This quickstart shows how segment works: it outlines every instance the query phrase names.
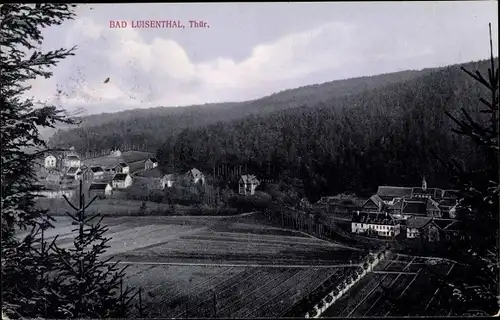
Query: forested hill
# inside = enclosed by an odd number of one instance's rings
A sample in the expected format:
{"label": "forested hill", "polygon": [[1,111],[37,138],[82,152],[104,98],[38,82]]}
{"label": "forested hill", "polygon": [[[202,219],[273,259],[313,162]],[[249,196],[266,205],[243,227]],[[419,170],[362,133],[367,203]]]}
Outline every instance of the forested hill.
{"label": "forested hill", "polygon": [[[430,186],[447,187],[447,172],[432,155],[432,150],[445,160],[457,157],[465,160],[464,165],[470,168],[485,165],[469,144],[450,132],[451,122],[445,114],[446,109],[457,115],[462,107],[471,111],[474,117],[479,119],[481,107],[478,98],[485,90],[456,66],[451,66],[422,73],[409,80],[385,85],[345,96],[333,94],[323,99],[311,99],[307,105],[315,108],[304,107],[280,111],[267,116],[251,116],[233,123],[212,125],[197,129],[186,129],[176,137],[169,140],[157,154],[164,166],[183,170],[193,166],[211,173],[213,165],[230,164],[247,165],[248,170],[262,178],[279,179],[314,200],[322,195],[350,191],[358,193],[371,193],[379,184],[408,185],[419,185],[424,174]],[[487,61],[466,64],[468,70],[488,70]]]}
{"label": "forested hill", "polygon": [[404,71],[395,73],[328,82],[284,91],[259,99],[245,102],[209,104],[185,107],[162,107],[146,109],[138,109],[114,113],[107,113],[83,117],[80,127],[68,130],[60,131],[51,138],[50,145],[55,146],[66,146],[70,145],[81,151],[98,150],[106,150],[116,147],[124,149],[137,149],[154,151],[164,143],[166,138],[177,134],[185,128],[193,128],[215,123],[219,121],[227,121],[239,119],[249,115],[262,115],[281,110],[305,106],[315,106],[320,103],[329,103],[333,98],[351,95],[416,78],[429,73],[433,69],[425,69],[420,71]]}

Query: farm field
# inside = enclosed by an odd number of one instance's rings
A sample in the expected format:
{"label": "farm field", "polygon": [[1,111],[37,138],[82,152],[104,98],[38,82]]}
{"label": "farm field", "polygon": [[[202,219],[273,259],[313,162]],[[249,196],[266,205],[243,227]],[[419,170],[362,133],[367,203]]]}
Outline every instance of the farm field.
{"label": "farm field", "polygon": [[430,258],[419,258],[401,255],[392,255],[387,259],[383,261],[370,273],[349,291],[350,292],[321,315],[327,317],[362,317],[413,316],[445,316],[450,314],[449,309],[444,306],[438,306],[436,296],[439,292],[438,285],[430,275],[430,268],[445,274],[453,269],[453,264],[438,262],[429,264]]}
{"label": "farm field", "polygon": [[275,268],[239,266],[224,267],[214,266],[154,266],[143,266],[130,270],[129,285],[142,287],[145,293],[145,299],[150,317],[155,317],[226,318],[231,317],[235,318],[276,317],[283,316],[296,302],[319,286],[323,281],[336,274],[341,274],[343,268]]}
{"label": "farm field", "polygon": [[[242,217],[178,217],[106,217],[103,222],[109,227],[108,236],[112,237],[105,258],[111,257],[127,267],[127,285],[143,289],[143,300],[148,306],[148,311],[152,317],[186,317],[206,317],[231,317],[281,317],[296,303],[316,289],[327,279],[338,274],[341,278],[347,269],[355,268],[362,255],[361,251],[347,248],[341,245],[314,238],[301,232],[248,222]],[[47,238],[58,236],[59,247],[71,248],[75,228],[67,217],[57,217],[56,228],[45,233]],[[353,265],[345,264],[352,259]],[[214,293],[216,303],[214,311]]]}

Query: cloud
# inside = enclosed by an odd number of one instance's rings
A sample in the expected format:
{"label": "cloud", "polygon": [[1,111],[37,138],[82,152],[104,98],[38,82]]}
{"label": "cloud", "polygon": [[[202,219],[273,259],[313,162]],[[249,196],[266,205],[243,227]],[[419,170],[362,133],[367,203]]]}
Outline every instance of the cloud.
{"label": "cloud", "polygon": [[[199,104],[211,102],[251,99],[285,89],[287,84],[320,72],[351,68],[356,65],[392,61],[401,69],[401,60],[430,56],[435,53],[440,42],[439,35],[431,41],[424,37],[405,37],[404,33],[398,34],[397,30],[389,37],[386,29],[374,26],[368,31],[353,23],[339,22],[325,23],[311,29],[286,35],[271,42],[258,44],[241,61],[221,56],[209,60],[193,61],[184,47],[159,31],[154,38],[145,38],[146,29],[111,29],[88,16],[77,18],[65,32],[64,43],[67,46],[78,45],[76,56],[69,58],[56,68],[53,80],[35,80],[32,94],[41,100],[53,100],[58,87],[65,93],[57,102],[69,109],[83,107],[91,113],[112,111],[129,108]],[[110,83],[102,83],[109,76]]]}

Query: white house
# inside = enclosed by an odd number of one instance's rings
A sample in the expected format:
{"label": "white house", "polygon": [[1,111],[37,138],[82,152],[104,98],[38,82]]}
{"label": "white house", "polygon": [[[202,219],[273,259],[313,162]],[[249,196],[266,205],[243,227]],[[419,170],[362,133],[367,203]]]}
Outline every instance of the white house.
{"label": "white house", "polygon": [[192,169],[186,173],[185,177],[190,181],[195,184],[200,182],[201,184],[205,184],[205,177],[202,172],[195,168]]}
{"label": "white house", "polygon": [[243,175],[240,177],[239,184],[239,194],[242,195],[253,195],[255,192],[256,187],[258,186],[260,182],[257,179],[254,175]]}
{"label": "white house", "polygon": [[127,188],[131,186],[133,181],[131,176],[127,173],[116,173],[112,180],[112,187],[118,189],[122,189]]}
{"label": "white house", "polygon": [[104,176],[104,169],[100,166],[94,166],[90,168],[93,173],[94,180],[95,179],[99,180],[102,179]]}
{"label": "white house", "polygon": [[116,173],[121,173],[128,174],[129,172],[129,168],[128,164],[127,164],[123,162],[119,162],[114,168]]}
{"label": "white house", "polygon": [[163,188],[167,187],[168,188],[172,187],[175,182],[177,179],[178,178],[176,174],[167,174],[163,176],[162,180]]}
{"label": "white house", "polygon": [[400,224],[398,220],[394,219],[391,215],[386,212],[360,212],[358,211],[352,215],[351,226],[352,233],[365,233],[372,234],[380,236],[387,237],[397,236],[400,232]]}
{"label": "white house", "polygon": [[115,157],[120,157],[122,156],[122,152],[118,149],[112,149],[110,153],[110,156]]}
{"label": "white house", "polygon": [[98,196],[107,196],[111,195],[113,190],[112,186],[108,183],[92,183],[89,187],[89,192],[91,197]]}
{"label": "white house", "polygon": [[145,161],[145,171],[150,170],[157,167],[158,165],[158,160],[155,158],[150,158]]}
{"label": "white house", "polygon": [[45,168],[50,169],[56,168],[57,164],[57,160],[55,156],[51,155],[48,155],[44,160],[44,164]]}
{"label": "white house", "polygon": [[63,165],[66,167],[80,167],[81,165],[81,161],[79,157],[75,155],[69,155],[63,159]]}

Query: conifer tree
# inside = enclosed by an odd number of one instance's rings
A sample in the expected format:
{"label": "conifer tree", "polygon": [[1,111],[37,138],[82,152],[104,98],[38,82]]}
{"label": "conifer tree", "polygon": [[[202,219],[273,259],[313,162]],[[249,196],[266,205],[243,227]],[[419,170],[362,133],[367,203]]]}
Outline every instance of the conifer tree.
{"label": "conifer tree", "polygon": [[[5,4],[0,7],[0,64],[1,84],[0,94],[1,116],[1,204],[2,301],[3,310],[7,316],[40,315],[40,311],[44,309],[43,297],[49,294],[45,281],[50,258],[49,249],[43,238],[43,230],[51,226],[51,219],[43,211],[35,209],[33,192],[41,189],[35,185],[34,163],[41,154],[39,150],[46,147],[39,135],[38,127],[52,127],[57,122],[71,123],[62,110],[57,110],[54,106],[35,107],[33,100],[22,98],[30,88],[27,82],[38,77],[49,78],[52,74],[49,68],[54,66],[61,60],[73,54],[74,49],[61,49],[44,53],[37,50],[43,39],[41,29],[53,25],[59,25],[64,21],[73,18],[72,6],[46,4],[40,5]],[[26,236],[19,240],[15,235],[16,230],[27,232]]]}
{"label": "conifer tree", "polygon": [[[51,69],[64,59],[74,54],[75,48],[41,52],[38,48],[43,42],[42,28],[61,24],[74,18],[74,5],[58,4],[2,4],[0,8],[0,64],[1,84],[0,88],[1,122],[1,244],[2,277],[1,281],[2,315],[14,318],[57,317],[102,317],[128,314],[130,291],[116,292],[124,273],[112,265],[104,266],[97,256],[105,250],[104,228],[98,223],[79,234],[74,243],[76,250],[65,250],[55,246],[56,238],[49,242],[43,236],[54,220],[47,212],[36,208],[34,192],[42,188],[36,185],[35,165],[47,148],[38,131],[39,127],[53,127],[57,122],[74,123],[67,112],[50,105],[36,107],[34,100],[24,98],[30,88],[28,82],[39,77],[50,78],[52,74]],[[89,220],[83,214],[78,220],[81,226]],[[89,301],[97,304],[89,308]],[[79,266],[72,266],[73,262],[78,262]],[[80,268],[82,261],[85,272]],[[98,245],[90,247],[97,240]]]}
{"label": "conifer tree", "polygon": [[443,278],[443,283],[448,287],[464,313],[479,315],[487,315],[496,314],[499,309],[499,284],[498,280],[499,272],[498,248],[499,208],[499,184],[500,180],[499,161],[499,69],[495,65],[490,25],[490,66],[487,76],[483,76],[478,70],[474,73],[462,67],[463,71],[487,89],[490,96],[479,98],[479,102],[484,106],[482,113],[486,115],[487,120],[483,122],[475,119],[466,111],[462,109],[462,118],[458,118],[449,113],[448,114],[455,124],[454,132],[470,138],[477,148],[484,156],[488,164],[485,168],[473,171],[468,171],[463,168],[458,161],[452,161],[448,166],[459,189],[459,204],[456,212],[457,218],[461,223],[461,239],[457,244],[456,249],[457,259],[469,267],[471,271],[457,279]]}

